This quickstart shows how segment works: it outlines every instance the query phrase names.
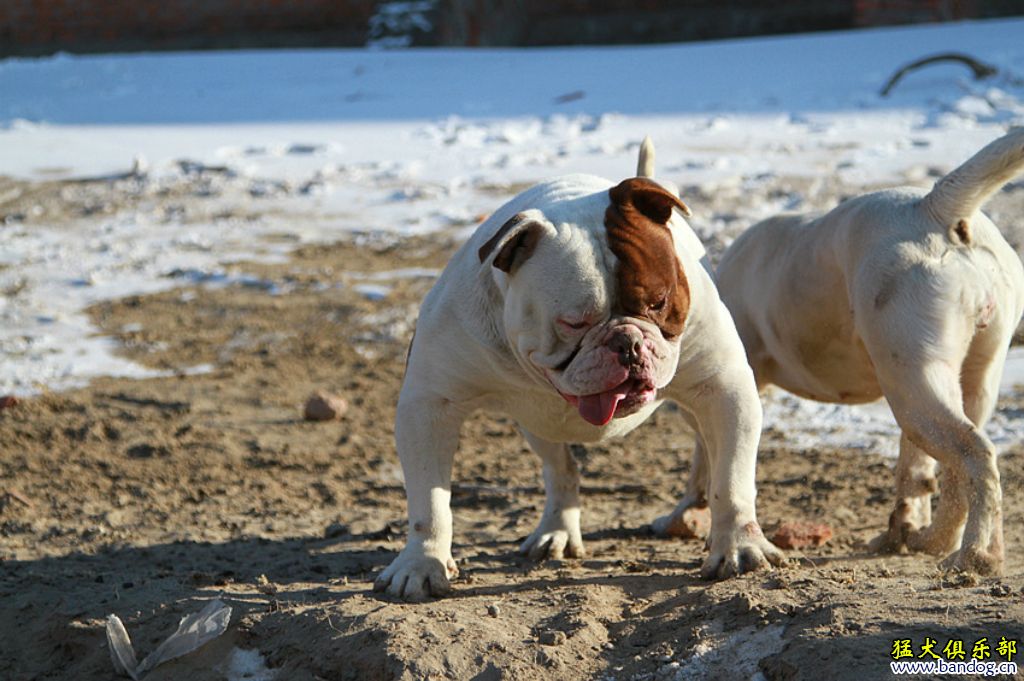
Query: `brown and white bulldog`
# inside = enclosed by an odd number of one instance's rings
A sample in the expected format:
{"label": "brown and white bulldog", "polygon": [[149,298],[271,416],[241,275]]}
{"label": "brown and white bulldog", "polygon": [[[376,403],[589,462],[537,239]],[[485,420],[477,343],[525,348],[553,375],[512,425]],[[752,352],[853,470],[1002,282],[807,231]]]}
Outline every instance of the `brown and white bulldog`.
{"label": "brown and white bulldog", "polygon": [[668,398],[678,403],[706,445],[710,467],[712,529],[702,575],[724,577],[783,560],[780,552],[765,539],[755,517],[755,456],[761,428],[761,410],[753,377],[734,326],[706,268],[705,250],[682,216],[690,213],[675,193],[652,180],[653,150],[645,139],[637,177],[616,184],[587,175],[568,176],[535,186],[498,209],[456,254],[422,304],[397,410],[396,441],[405,479],[410,519],[407,545],[377,579],[373,588],[411,601],[446,593],[457,570],[451,551],[450,476],[462,422],[478,408],[504,413],[515,419],[527,441],[542,459],[547,501],[539,525],[519,550],[534,559],[584,555],[580,524],[579,473],[567,443],[594,442],[629,433]]}

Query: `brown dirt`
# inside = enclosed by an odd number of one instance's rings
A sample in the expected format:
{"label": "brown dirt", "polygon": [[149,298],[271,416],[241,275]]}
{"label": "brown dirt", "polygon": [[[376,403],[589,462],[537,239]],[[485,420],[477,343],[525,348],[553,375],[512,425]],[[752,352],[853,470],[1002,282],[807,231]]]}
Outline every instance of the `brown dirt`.
{"label": "brown dirt", "polygon": [[[433,281],[428,277],[394,279],[384,300],[371,301],[352,288],[361,273],[416,267],[441,268],[456,244],[453,235],[404,240],[356,237],[334,245],[304,247],[285,265],[240,265],[286,292],[274,296],[260,287],[188,288],[101,304],[90,311],[99,327],[123,341],[127,357],[175,375],[152,380],[97,379],[84,389],[30,398],[0,412],[0,679],[109,679],[113,675],[102,629],[106,614],[118,613],[142,655],[154,648],[186,614],[216,595],[235,608],[230,635],[195,654],[158,668],[147,679],[220,679],[230,647],[258,648],[281,679],[672,679],[676,678],[867,679],[886,677],[894,639],[965,639],[1024,638],[1024,445],[1015,445],[1001,458],[1008,551],[1008,576],[993,579],[942,573],[931,556],[872,556],[865,543],[884,528],[893,498],[891,460],[856,451],[788,450],[769,432],[759,458],[759,515],[767,532],[785,521],[827,522],[836,536],[822,547],[792,553],[789,567],[714,584],[697,579],[702,543],[651,537],[646,523],[672,506],[684,485],[692,439],[677,410],[667,404],[628,441],[576,449],[583,472],[585,559],[530,564],[514,550],[538,519],[543,503],[539,463],[507,419],[482,413],[465,425],[454,478],[455,552],[462,574],[451,598],[417,605],[393,602],[370,591],[370,582],[403,545],[405,501],[391,430],[404,357],[419,301]],[[350,405],[341,421],[314,423],[302,419],[302,404],[318,388],[342,395]],[[184,369],[210,363],[210,373],[190,375]],[[1024,415],[1024,400],[1008,406]]]}

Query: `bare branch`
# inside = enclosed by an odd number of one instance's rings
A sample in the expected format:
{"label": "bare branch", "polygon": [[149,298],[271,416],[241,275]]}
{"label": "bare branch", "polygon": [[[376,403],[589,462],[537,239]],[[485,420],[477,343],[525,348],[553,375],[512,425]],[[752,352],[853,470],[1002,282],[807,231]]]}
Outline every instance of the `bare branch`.
{"label": "bare branch", "polygon": [[904,66],[894,73],[879,94],[885,98],[904,75],[909,72],[927,65],[942,62],[957,62],[965,64],[972,70],[975,80],[981,80],[997,74],[999,70],[994,66],[981,62],[968,55],[960,53],[942,53],[917,60]]}

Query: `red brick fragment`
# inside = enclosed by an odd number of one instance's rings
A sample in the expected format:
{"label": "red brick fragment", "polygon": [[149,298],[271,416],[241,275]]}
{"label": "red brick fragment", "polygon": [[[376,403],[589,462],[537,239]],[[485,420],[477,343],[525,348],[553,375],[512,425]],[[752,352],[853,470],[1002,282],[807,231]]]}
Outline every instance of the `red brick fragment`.
{"label": "red brick fragment", "polygon": [[772,537],[772,542],[781,549],[800,549],[810,547],[819,547],[832,538],[833,534],[831,527],[823,523],[814,523],[802,521],[785,522],[777,528]]}

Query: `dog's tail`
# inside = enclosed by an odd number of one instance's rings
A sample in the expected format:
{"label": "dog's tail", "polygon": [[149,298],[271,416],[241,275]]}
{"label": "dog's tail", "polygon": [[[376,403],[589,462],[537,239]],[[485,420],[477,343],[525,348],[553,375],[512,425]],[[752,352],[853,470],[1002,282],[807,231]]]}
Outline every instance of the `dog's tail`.
{"label": "dog's tail", "polygon": [[637,177],[654,179],[655,157],[654,146],[650,136],[645,136],[640,146],[636,175]]}
{"label": "dog's tail", "polygon": [[970,243],[970,226],[969,219],[984,203],[992,195],[1024,169],[1024,127],[1015,127],[1006,135],[990,143],[961,165],[938,181],[930,192],[922,199],[921,207],[944,228],[952,228],[963,243]]}

